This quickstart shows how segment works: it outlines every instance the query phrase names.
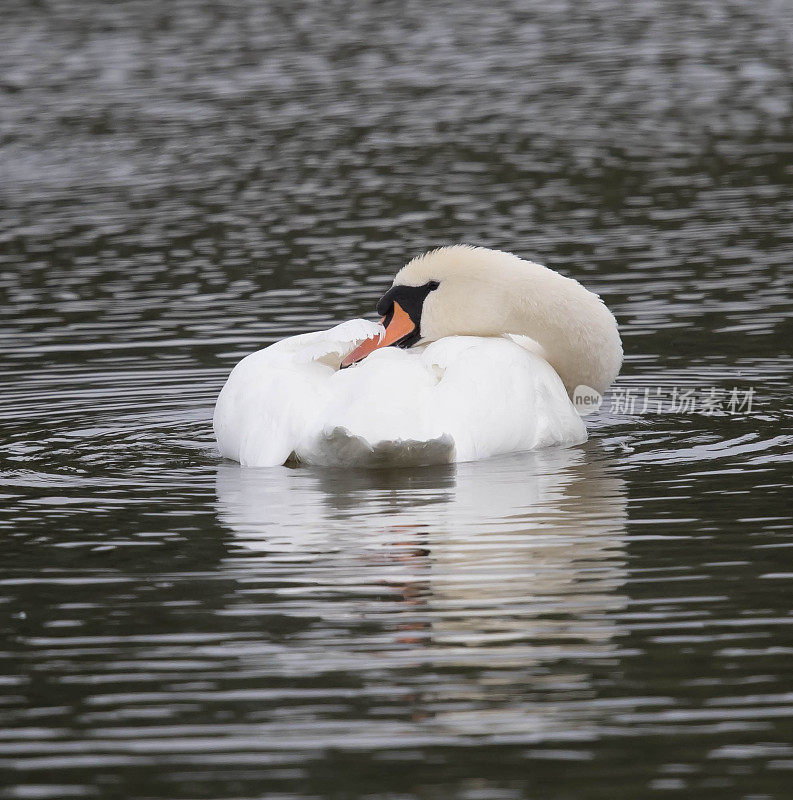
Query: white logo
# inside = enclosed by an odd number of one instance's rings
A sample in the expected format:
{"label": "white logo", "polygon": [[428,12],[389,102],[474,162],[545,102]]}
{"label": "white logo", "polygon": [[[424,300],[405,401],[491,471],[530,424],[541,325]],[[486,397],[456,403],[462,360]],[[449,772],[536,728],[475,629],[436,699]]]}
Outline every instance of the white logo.
{"label": "white logo", "polygon": [[577,412],[581,417],[598,411],[604,398],[597,391],[590,387],[582,384],[577,386],[573,393],[573,404]]}

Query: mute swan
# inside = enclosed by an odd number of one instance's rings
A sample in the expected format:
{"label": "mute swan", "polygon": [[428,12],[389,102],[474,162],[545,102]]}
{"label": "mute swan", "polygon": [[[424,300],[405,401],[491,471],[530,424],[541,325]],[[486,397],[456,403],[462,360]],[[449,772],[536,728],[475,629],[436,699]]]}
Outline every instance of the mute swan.
{"label": "mute swan", "polygon": [[437,249],[412,260],[397,273],[392,286],[377,304],[381,324],[357,318],[325,331],[294,336],[247,356],[234,368],[218,398],[214,414],[214,428],[221,455],[249,466],[275,466],[291,460],[327,466],[366,466],[469,461],[556,444],[569,445],[585,442],[588,433],[569,396],[581,385],[602,394],[616,377],[622,363],[622,346],[615,319],[599,298],[574,280],[511,254],[479,247],[459,245]]}

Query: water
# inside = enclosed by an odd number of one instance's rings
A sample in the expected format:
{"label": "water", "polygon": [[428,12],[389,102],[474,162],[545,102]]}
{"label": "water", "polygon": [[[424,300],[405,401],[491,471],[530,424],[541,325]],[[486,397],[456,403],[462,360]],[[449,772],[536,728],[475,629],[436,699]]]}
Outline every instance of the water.
{"label": "water", "polygon": [[[793,176],[793,13],[787,2],[488,3],[477,8],[453,3],[93,3],[86,0],[5,3],[0,36],[0,327],[3,375],[0,603],[0,798],[506,798],[787,797],[793,774],[791,447]],[[391,277],[407,259],[429,247],[461,240],[515,251],[580,279],[603,296],[621,323],[627,358],[616,392],[591,419],[587,445],[449,468],[345,473],[315,469],[241,470],[214,451],[210,420],[214,398],[236,359],[281,337],[371,312]],[[656,389],[754,393],[752,407],[733,414],[627,413],[619,398]]]}

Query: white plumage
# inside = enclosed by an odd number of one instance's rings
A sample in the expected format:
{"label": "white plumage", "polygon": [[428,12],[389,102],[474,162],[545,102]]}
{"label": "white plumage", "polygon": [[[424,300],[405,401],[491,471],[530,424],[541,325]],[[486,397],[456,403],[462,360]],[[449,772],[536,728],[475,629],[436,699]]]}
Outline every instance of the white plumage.
{"label": "white plumage", "polygon": [[[421,272],[435,276],[440,285],[424,308],[421,330],[458,317],[457,328],[431,342],[423,338],[411,349],[381,346],[350,368],[340,369],[341,362],[367,340],[379,345],[387,331],[378,323],[354,319],[327,330],[289,338],[246,357],[234,368],[216,403],[214,426],[221,454],[248,466],[274,466],[292,459],[307,463],[332,466],[412,465],[474,460],[558,444],[571,445],[587,440],[586,428],[568,396],[573,373],[555,368],[542,356],[550,349],[556,358],[564,357],[559,335],[545,343],[535,319],[522,326],[515,325],[488,336],[454,335],[466,333],[465,316],[477,316],[480,327],[487,314],[479,307],[466,308],[452,268],[431,269],[427,255],[421,262]],[[545,271],[539,276],[547,283],[550,275],[576,287],[571,298],[548,298],[558,305],[562,299],[573,312],[589,311],[593,321],[590,331],[586,319],[576,318],[573,326],[614,345],[612,331],[597,331],[604,319],[611,322],[616,335],[616,322],[599,299],[575,282],[506,253],[458,247],[439,251],[448,262],[450,252],[494,256],[486,277],[485,292],[492,317],[498,316],[498,259],[509,260],[509,292],[514,292],[516,263]],[[410,265],[400,272],[403,285],[410,286]],[[455,296],[455,310],[443,305],[444,297]],[[515,318],[516,298],[511,295],[509,317]],[[596,345],[589,337],[581,349],[590,350]],[[599,390],[614,377],[601,375]],[[542,305],[542,298],[532,297],[530,307]],[[470,295],[471,269],[464,274]],[[566,388],[559,371],[571,377]],[[582,359],[591,371],[591,359]]]}

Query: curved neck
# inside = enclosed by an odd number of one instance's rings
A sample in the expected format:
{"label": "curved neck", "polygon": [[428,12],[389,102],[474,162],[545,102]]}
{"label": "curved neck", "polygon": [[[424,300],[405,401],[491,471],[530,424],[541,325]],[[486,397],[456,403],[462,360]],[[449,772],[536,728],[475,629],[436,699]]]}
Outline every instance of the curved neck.
{"label": "curved neck", "polygon": [[540,345],[543,355],[560,376],[570,395],[578,385],[588,386],[603,395],[618,374],[622,361],[622,346],[615,318],[598,296],[584,288],[581,284],[539,265],[531,264],[529,270],[516,281],[515,275],[511,280],[507,301],[509,309],[506,332],[528,336]]}
{"label": "curved neck", "polygon": [[490,336],[521,335],[533,340],[532,350],[537,351],[554,367],[571,395],[580,384],[603,394],[618,374],[622,361],[622,346],[615,318],[599,298],[577,282],[541,265],[524,260],[510,253],[475,247],[453,246],[437,250],[413,260],[396,275],[394,285],[422,286],[431,280],[439,287],[426,296],[421,317],[421,335],[424,340],[431,341],[454,335]]}

